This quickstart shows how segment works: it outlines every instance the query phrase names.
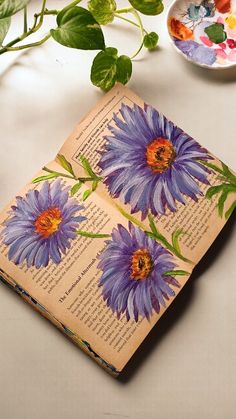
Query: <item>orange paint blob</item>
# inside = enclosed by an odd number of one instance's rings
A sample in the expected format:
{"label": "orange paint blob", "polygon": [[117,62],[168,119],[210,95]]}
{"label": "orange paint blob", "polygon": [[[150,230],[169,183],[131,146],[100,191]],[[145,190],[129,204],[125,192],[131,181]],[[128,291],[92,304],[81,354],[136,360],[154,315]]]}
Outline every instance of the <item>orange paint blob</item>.
{"label": "orange paint blob", "polygon": [[180,40],[188,40],[193,38],[193,34],[192,30],[187,27],[181,22],[173,17],[170,17],[168,24],[171,35],[176,38]]}

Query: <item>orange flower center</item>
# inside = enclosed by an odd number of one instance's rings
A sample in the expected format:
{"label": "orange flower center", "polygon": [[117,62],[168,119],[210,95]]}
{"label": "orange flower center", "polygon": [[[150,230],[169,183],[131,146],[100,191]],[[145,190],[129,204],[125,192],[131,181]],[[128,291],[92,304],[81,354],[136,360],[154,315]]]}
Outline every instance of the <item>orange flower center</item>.
{"label": "orange flower center", "polygon": [[175,158],[176,155],[175,150],[171,141],[167,139],[163,138],[159,137],[161,138],[154,139],[147,147],[146,152],[146,157],[148,166],[156,173],[161,173],[165,171],[165,170],[169,168]]}
{"label": "orange flower center", "polygon": [[37,234],[38,233],[44,237],[45,238],[47,238],[53,234],[57,231],[62,219],[61,211],[56,207],[51,207],[41,213],[35,221],[34,223]]}
{"label": "orange flower center", "polygon": [[138,249],[132,254],[131,261],[131,278],[137,280],[143,280],[147,278],[151,272],[152,270],[153,263],[150,254],[147,249]]}

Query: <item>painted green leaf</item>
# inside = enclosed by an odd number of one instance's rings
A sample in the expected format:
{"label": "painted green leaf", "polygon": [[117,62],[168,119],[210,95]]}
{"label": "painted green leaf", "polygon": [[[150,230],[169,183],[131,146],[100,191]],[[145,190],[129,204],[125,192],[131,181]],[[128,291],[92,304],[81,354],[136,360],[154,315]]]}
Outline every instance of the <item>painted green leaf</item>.
{"label": "painted green leaf", "polygon": [[121,55],[117,60],[117,81],[118,81],[124,85],[129,81],[132,73],[132,63],[131,59],[127,56],[125,55]]}
{"label": "painted green leaf", "polygon": [[164,6],[161,0],[129,0],[129,1],[134,8],[140,12],[146,15],[157,15],[161,13],[164,9]]}
{"label": "painted green leaf", "polygon": [[74,176],[75,176],[71,163],[65,158],[66,157],[60,154],[58,154],[57,156],[57,160],[58,159],[61,166],[67,171]]}
{"label": "painted green leaf", "polygon": [[205,28],[204,30],[208,37],[213,43],[218,44],[223,42],[226,40],[227,36],[226,32],[224,30],[224,25],[220,23],[213,23],[213,24]]}
{"label": "painted green leaf", "polygon": [[221,174],[223,174],[223,171],[218,167],[214,164],[208,162],[204,160],[198,160],[201,164],[211,169],[212,169],[217,172]]}
{"label": "painted green leaf", "polygon": [[235,184],[236,184],[236,176],[232,173],[227,165],[222,162],[221,162],[224,175],[227,179]]}
{"label": "painted green leaf", "polygon": [[1,46],[3,42],[9,29],[11,22],[11,18],[9,17],[7,17],[0,20],[0,44]]}
{"label": "painted green leaf", "polygon": [[57,21],[58,27],[50,31],[53,38],[59,43],[63,45],[71,48],[75,48],[84,50],[88,50],[105,49],[104,37],[100,25],[96,21],[91,13],[87,10],[81,7],[74,6],[68,9],[66,8],[61,11],[57,16]]}
{"label": "painted green leaf", "polygon": [[102,25],[105,25],[112,22],[114,18],[114,16],[116,9],[116,2],[113,0],[90,0],[88,3],[88,7],[90,11],[98,23]]}
{"label": "painted green leaf", "polygon": [[206,198],[211,199],[214,195],[220,193],[224,186],[224,184],[222,184],[220,185],[214,186],[209,188],[206,193]]}
{"label": "painted green leaf", "polygon": [[224,209],[224,205],[229,193],[227,189],[225,191],[224,189],[218,201],[218,211],[221,218],[223,215]]}
{"label": "painted green leaf", "polygon": [[9,17],[13,15],[23,8],[28,4],[30,0],[0,0],[0,19],[7,17]]}
{"label": "painted green leaf", "polygon": [[190,273],[186,271],[182,270],[175,270],[173,271],[169,271],[164,273],[165,276],[181,276],[190,275]]}
{"label": "painted green leaf", "polygon": [[179,244],[179,240],[180,236],[185,234],[185,233],[182,229],[179,229],[175,230],[172,234],[172,244],[173,246],[177,252],[181,253],[180,247]]}
{"label": "painted green leaf", "polygon": [[230,207],[226,212],[225,214],[225,218],[228,219],[232,214],[236,207],[236,201],[234,201]]}
{"label": "painted green leaf", "polygon": [[149,213],[148,217],[149,221],[149,225],[153,234],[156,236],[158,236],[159,233],[154,222],[153,218]]}
{"label": "painted green leaf", "polygon": [[88,160],[85,156],[81,155],[80,158],[81,163],[83,167],[86,172],[90,177],[98,180],[100,179],[94,172]]}
{"label": "painted green leaf", "polygon": [[92,191],[95,191],[98,185],[99,181],[96,180],[92,182]]}
{"label": "painted green leaf", "polygon": [[61,175],[55,172],[51,172],[53,173],[50,173],[47,175],[40,176],[34,179],[33,179],[32,183],[37,183],[43,181],[49,180],[60,176]]}
{"label": "painted green leaf", "polygon": [[144,42],[144,47],[150,50],[155,49],[158,43],[159,37],[157,33],[155,32],[151,32],[147,34],[144,37],[143,44]]}
{"label": "painted green leaf", "polygon": [[78,192],[82,185],[82,182],[79,182],[77,183],[72,187],[70,192],[71,194],[71,196],[73,196]]}
{"label": "painted green leaf", "polygon": [[108,234],[98,234],[84,231],[80,230],[76,230],[76,232],[77,234],[85,237],[94,238],[107,238],[111,236]]}
{"label": "painted green leaf", "polygon": [[82,200],[84,201],[91,195],[92,191],[93,190],[87,189],[89,190],[86,190],[83,194]]}
{"label": "painted green leaf", "polygon": [[107,91],[109,90],[114,86],[117,79],[117,58],[110,54],[105,51],[100,51],[94,59],[91,70],[91,80],[94,85],[101,88],[102,90]]}

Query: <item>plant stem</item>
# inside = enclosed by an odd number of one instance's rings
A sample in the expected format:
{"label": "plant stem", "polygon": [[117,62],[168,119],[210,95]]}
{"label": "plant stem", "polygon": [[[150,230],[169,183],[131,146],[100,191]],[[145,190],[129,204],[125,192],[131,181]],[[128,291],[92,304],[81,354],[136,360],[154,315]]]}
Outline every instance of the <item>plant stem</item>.
{"label": "plant stem", "polygon": [[9,47],[8,46],[7,51],[16,51],[26,49],[32,47],[39,46],[41,45],[49,39],[51,35],[49,32],[44,38],[39,41],[32,43],[31,43],[16,47]]}
{"label": "plant stem", "polygon": [[[12,51],[11,47],[17,43],[22,41],[29,36],[39,30],[43,23],[44,14],[46,7],[46,1],[48,0],[43,0],[42,6],[40,14],[36,14],[34,17],[34,23],[32,27],[26,32],[16,38],[10,42],[1,49],[0,50],[0,55],[6,52],[11,51]],[[40,15],[40,18],[38,23],[37,23],[39,15]],[[40,42],[39,45],[41,45],[41,41],[38,42]],[[21,48],[19,49],[24,49],[25,48]],[[30,46],[33,44],[29,44]],[[42,41],[45,42],[45,41],[46,40]],[[28,48],[28,47],[29,46],[25,47]],[[18,51],[19,48],[17,48]],[[12,50],[15,51],[15,49]]]}
{"label": "plant stem", "polygon": [[[141,50],[143,46],[143,41],[144,37],[147,32],[144,28],[139,13],[132,7],[128,8],[121,9],[116,11],[115,15],[116,17],[128,22],[129,23],[139,28],[141,33],[141,43],[139,47],[135,52],[130,58],[133,59],[138,55]],[[129,19],[128,19],[121,16],[119,15],[123,13],[132,13],[137,20],[137,23],[136,23]]]}
{"label": "plant stem", "polygon": [[133,7],[127,7],[129,8],[124,8],[116,10],[116,12],[117,14],[128,13],[132,11],[133,9]]}
{"label": "plant stem", "polygon": [[[135,22],[129,19],[122,16],[119,16],[121,15],[115,13],[115,17],[116,17],[133,25],[136,27],[140,28],[139,24],[138,24]],[[144,29],[145,34],[149,33]]]}
{"label": "plant stem", "polygon": [[[44,17],[46,15],[57,15],[59,12],[59,10],[55,9],[45,9],[45,11],[43,13]],[[38,18],[39,17],[41,16],[42,12],[38,13],[35,13],[34,16]]]}
{"label": "plant stem", "polygon": [[25,6],[24,9],[24,20],[23,33],[27,33],[28,28],[27,21],[27,6]]}
{"label": "plant stem", "polygon": [[137,50],[130,58],[132,60],[137,56],[142,49],[143,47],[143,42],[142,42]]}
{"label": "plant stem", "polygon": [[76,6],[76,5],[82,1],[83,0],[76,0],[70,3],[64,8],[63,9],[64,11],[71,8],[72,7]]}
{"label": "plant stem", "polygon": [[43,22],[44,13],[46,6],[46,1],[48,0],[43,0],[41,11],[41,14],[38,25],[36,26],[39,28],[40,28]]}
{"label": "plant stem", "polygon": [[34,23],[32,27],[28,32],[24,33],[20,36],[19,36],[11,41],[7,44],[1,49],[0,50],[0,54],[2,54],[8,51],[8,48],[23,40],[27,37],[32,33],[36,31],[37,23],[37,18],[35,15],[34,19]]}
{"label": "plant stem", "polygon": [[138,25],[140,29],[141,33],[141,43],[139,47],[135,53],[130,57],[132,61],[139,53],[141,50],[143,46],[143,42],[144,36],[145,34],[144,29],[141,18],[140,17],[138,12],[134,9],[132,9],[132,12],[133,14],[136,18],[138,22]]}

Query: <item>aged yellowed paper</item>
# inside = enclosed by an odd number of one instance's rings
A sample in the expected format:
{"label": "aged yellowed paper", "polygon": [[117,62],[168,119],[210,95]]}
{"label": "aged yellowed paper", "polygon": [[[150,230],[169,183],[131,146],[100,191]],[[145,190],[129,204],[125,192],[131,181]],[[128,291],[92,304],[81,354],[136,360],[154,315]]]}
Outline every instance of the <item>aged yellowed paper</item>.
{"label": "aged yellowed paper", "polygon": [[123,86],[117,84],[80,123],[64,144],[53,162],[48,163],[5,209],[0,216],[1,231],[0,260],[1,276],[20,294],[67,334],[98,362],[114,374],[120,372],[146,336],[185,284],[195,266],[215,239],[235,206],[236,179],[234,173],[197,142],[157,111]]}

